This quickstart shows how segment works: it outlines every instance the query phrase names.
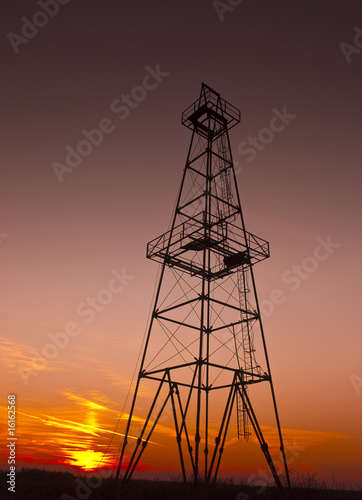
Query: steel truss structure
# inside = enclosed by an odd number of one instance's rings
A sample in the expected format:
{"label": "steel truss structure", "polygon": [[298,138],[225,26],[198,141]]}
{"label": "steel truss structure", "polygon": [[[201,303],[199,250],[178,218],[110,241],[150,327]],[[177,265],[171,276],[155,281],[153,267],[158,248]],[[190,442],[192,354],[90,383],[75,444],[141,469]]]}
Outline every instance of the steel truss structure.
{"label": "steel truss structure", "polygon": [[[243,218],[232,158],[228,131],[240,121],[240,112],[203,83],[200,96],[182,115],[182,124],[192,130],[192,136],[171,229],[147,244],[147,257],[162,264],[154,305],[120,455],[117,476],[124,470],[123,481],[127,482],[133,474],[157,426],[165,415],[172,418],[183,478],[186,482],[190,470],[194,480],[216,481],[228,433],[232,415],[236,416],[237,438],[247,440],[253,430],[277,485],[282,490],[281,480],[268,448],[250,396],[252,386],[263,383],[268,384],[285,474],[289,485],[289,476],[255,284],[253,265],[269,257],[269,243],[246,231]],[[147,382],[153,396],[146,419],[135,418],[136,401],[142,397],[141,385]],[[261,353],[262,360],[257,359],[256,352]],[[214,417],[217,409],[220,416]],[[134,431],[135,420],[138,430]]]}

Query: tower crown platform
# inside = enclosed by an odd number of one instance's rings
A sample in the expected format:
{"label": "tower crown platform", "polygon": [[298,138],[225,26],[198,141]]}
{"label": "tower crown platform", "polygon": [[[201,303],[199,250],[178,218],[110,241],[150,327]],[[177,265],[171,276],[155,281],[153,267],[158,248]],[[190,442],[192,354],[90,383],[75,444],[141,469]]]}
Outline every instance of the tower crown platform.
{"label": "tower crown platform", "polygon": [[203,82],[201,90],[200,97],[182,113],[182,124],[204,137],[214,140],[227,128],[229,130],[234,126],[240,122],[240,111],[225,100],[221,98],[219,93],[216,92]]}

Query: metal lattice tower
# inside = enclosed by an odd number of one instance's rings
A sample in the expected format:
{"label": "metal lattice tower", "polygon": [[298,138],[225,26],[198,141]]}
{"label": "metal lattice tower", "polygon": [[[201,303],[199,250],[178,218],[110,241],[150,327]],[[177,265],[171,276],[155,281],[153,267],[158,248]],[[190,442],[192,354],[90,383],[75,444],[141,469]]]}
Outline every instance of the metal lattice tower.
{"label": "metal lattice tower", "polygon": [[[231,152],[228,131],[240,121],[240,112],[203,83],[200,96],[182,115],[182,124],[192,130],[192,136],[171,229],[148,243],[147,257],[162,264],[152,315],[146,339],[120,457],[117,475],[124,469],[123,482],[130,479],[150,441],[153,432],[165,412],[172,416],[183,479],[187,479],[187,472],[191,471],[194,479],[216,480],[232,415],[236,418],[237,438],[247,440],[254,431],[277,485],[281,490],[281,482],[264,438],[250,395],[254,386],[261,383],[269,385],[285,472],[288,484],[289,477],[255,284],[253,265],[269,257],[269,243],[245,230]],[[136,402],[140,397],[141,385],[154,383],[152,403],[144,420],[135,417]],[[219,409],[219,417],[213,414]],[[215,430],[215,417],[218,421]]]}

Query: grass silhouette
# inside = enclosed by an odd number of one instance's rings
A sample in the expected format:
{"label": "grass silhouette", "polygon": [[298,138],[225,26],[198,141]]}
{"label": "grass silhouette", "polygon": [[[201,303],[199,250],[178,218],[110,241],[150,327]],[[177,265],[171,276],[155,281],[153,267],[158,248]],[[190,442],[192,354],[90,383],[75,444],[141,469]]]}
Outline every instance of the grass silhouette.
{"label": "grass silhouette", "polygon": [[[94,476],[75,476],[70,473],[49,471],[36,469],[23,469],[16,472],[16,490],[15,494],[7,490],[7,471],[0,471],[0,499],[5,500],[11,499],[22,500],[165,500],[275,500],[281,498],[275,487],[251,486],[230,482],[218,482],[214,484],[201,483],[197,484],[176,481],[146,480],[132,480],[127,486],[120,483],[116,484],[114,478],[105,478],[98,474]],[[362,491],[347,491],[342,483],[334,483],[330,485],[317,479],[315,475],[307,474],[293,475],[293,489],[285,491],[285,500],[362,500]]]}

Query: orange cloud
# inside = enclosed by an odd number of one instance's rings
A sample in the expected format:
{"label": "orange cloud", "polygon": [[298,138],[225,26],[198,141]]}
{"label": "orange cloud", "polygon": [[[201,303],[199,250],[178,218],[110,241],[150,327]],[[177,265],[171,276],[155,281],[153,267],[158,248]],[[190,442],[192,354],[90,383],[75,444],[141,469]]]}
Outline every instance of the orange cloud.
{"label": "orange cloud", "polygon": [[50,363],[38,354],[34,347],[24,344],[17,343],[9,339],[0,336],[0,361],[5,368],[12,370],[22,367],[26,373],[27,370],[39,371],[44,370],[54,370],[54,365]]}
{"label": "orange cloud", "polygon": [[61,393],[62,395],[70,400],[76,401],[80,403],[82,405],[92,410],[96,410],[115,411],[104,406],[87,399],[77,396],[76,395],[66,391],[62,391]]}
{"label": "orange cloud", "polygon": [[[22,430],[22,446],[18,456],[19,462],[38,463],[54,463],[65,464],[85,470],[91,470],[100,462],[107,467],[117,461],[119,445],[124,434],[115,426],[119,412],[96,402],[101,400],[106,402],[107,398],[100,393],[93,393],[97,401],[77,395],[69,391],[64,391],[60,394],[70,402],[67,406],[55,405],[50,409],[45,407],[42,411],[22,404],[22,411],[17,411],[17,421]],[[134,420],[140,429],[145,419],[135,416]],[[173,430],[160,426],[159,432],[169,434]],[[165,447],[155,439],[148,444]],[[129,440],[138,440],[138,435],[129,434]],[[128,419],[129,414],[124,414],[117,421]],[[3,416],[7,408],[3,407]],[[75,419],[75,415],[80,417]]]}

